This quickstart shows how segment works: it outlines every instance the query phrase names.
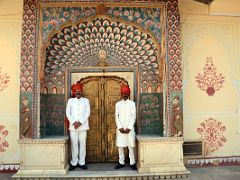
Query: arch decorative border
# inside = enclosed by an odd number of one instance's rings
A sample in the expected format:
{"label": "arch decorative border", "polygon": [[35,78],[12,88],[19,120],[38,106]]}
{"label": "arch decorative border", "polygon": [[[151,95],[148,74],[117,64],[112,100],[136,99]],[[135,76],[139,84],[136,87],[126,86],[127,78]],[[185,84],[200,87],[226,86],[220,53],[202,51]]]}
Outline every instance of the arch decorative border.
{"label": "arch decorative border", "polygon": [[[32,120],[33,138],[37,138],[40,136],[39,123],[39,103],[40,83],[38,77],[39,76],[38,67],[39,66],[38,61],[40,57],[37,55],[38,51],[38,47],[41,45],[41,41],[38,37],[39,27],[39,14],[40,2],[37,0],[24,0],[23,24],[22,27],[22,35],[21,56],[20,93],[28,93],[32,94]],[[121,3],[120,0],[117,4],[122,7],[126,4],[131,5],[131,3],[139,6],[153,6],[159,3],[165,3],[165,15],[166,19],[165,26],[165,42],[161,45],[166,47],[166,51],[164,59],[165,59],[165,86],[166,98],[164,102],[166,115],[164,118],[164,125],[165,129],[164,134],[166,136],[171,136],[171,130],[170,126],[171,122],[171,101],[172,93],[177,94],[181,99],[182,95],[182,64],[181,59],[180,36],[180,22],[178,10],[178,0],[152,0],[147,2],[143,1],[134,1],[134,3],[132,1]],[[45,0],[41,2],[48,3],[53,3],[57,1],[52,0]],[[100,4],[94,1],[89,1],[88,4]],[[116,3],[116,1],[112,2],[107,1],[106,3]],[[27,71],[24,67],[28,67]],[[57,2],[65,3],[61,1]]]}

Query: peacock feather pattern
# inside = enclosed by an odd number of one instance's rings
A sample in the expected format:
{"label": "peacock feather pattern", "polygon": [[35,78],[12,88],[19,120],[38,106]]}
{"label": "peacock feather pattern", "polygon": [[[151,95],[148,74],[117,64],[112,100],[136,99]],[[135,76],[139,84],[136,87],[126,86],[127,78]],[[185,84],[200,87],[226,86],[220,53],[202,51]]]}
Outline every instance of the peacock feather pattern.
{"label": "peacock feather pattern", "polygon": [[54,34],[50,40],[50,44],[46,49],[45,75],[49,75],[59,73],[59,69],[63,69],[66,67],[80,67],[97,66],[98,60],[98,54],[99,50],[104,49],[107,53],[106,61],[110,67],[111,66],[133,67],[139,65],[140,71],[145,72],[140,74],[146,74],[150,82],[154,79],[155,82],[159,74],[159,64],[158,62],[159,50],[155,41],[150,35],[142,31],[137,27],[105,17],[95,17],[92,21],[84,22],[77,24],[73,24],[63,28],[60,32]]}
{"label": "peacock feather pattern", "polygon": [[[58,69],[54,75],[46,75],[44,83],[44,93],[47,94],[64,94],[64,87],[63,85],[65,82],[64,70],[62,69]],[[54,91],[55,88],[55,93]]]}

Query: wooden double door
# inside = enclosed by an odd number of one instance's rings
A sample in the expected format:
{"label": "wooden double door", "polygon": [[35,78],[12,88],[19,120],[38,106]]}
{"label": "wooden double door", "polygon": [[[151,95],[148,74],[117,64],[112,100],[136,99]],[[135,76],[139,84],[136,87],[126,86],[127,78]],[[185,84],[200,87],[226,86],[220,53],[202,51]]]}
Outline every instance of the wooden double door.
{"label": "wooden double door", "polygon": [[107,77],[92,76],[80,80],[84,85],[84,96],[88,98],[90,102],[91,110],[91,114],[89,119],[89,123],[90,129],[88,132],[87,141],[87,149],[86,162],[118,162],[118,150],[116,146],[116,136],[115,113],[115,103],[121,99],[120,90],[121,85],[125,85],[128,83],[123,79],[115,76]]}

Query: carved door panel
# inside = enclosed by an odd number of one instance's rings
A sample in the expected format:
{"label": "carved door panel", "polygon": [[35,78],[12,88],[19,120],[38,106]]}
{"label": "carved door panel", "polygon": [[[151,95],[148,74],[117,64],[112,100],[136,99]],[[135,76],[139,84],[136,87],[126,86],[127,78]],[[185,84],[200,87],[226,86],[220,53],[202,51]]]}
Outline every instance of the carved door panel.
{"label": "carved door panel", "polygon": [[90,129],[88,132],[87,143],[87,151],[86,162],[118,162],[118,151],[116,145],[116,136],[115,113],[115,106],[116,102],[120,100],[121,96],[120,95],[120,86],[127,83],[126,81],[120,78],[116,77],[88,77],[80,81],[84,84],[84,93],[85,97],[89,99],[91,108],[91,114],[89,119],[89,123]]}
{"label": "carved door panel", "polygon": [[102,146],[102,138],[101,133],[102,135],[101,124],[101,120],[99,114],[100,113],[99,106],[99,78],[95,78],[94,77],[87,79],[83,82],[84,84],[84,96],[89,99],[90,105],[90,109],[91,113],[89,118],[89,122],[90,130],[88,131],[87,140],[87,146],[86,161],[89,162],[101,162],[102,160],[102,150],[101,152]]}
{"label": "carved door panel", "polygon": [[121,98],[120,92],[120,88],[121,84],[125,84],[125,81],[122,80],[118,78],[112,77],[110,78],[106,78],[105,81],[105,117],[107,133],[106,142],[107,142],[106,155],[106,160],[109,162],[117,162],[119,158],[118,157],[118,150],[116,146],[116,132],[115,113],[115,106],[116,102],[120,100]]}

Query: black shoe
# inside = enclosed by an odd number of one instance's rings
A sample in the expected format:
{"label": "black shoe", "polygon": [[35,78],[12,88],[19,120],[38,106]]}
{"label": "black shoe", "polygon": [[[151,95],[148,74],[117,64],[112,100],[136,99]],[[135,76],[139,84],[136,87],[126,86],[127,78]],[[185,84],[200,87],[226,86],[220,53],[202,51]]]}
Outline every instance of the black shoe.
{"label": "black shoe", "polygon": [[126,166],[119,163],[115,166],[115,169],[119,169],[124,167]]}
{"label": "black shoe", "polygon": [[89,168],[85,165],[79,165],[80,168],[86,170]]}
{"label": "black shoe", "polygon": [[137,170],[136,164],[132,164],[134,165],[130,165],[130,166],[132,170]]}
{"label": "black shoe", "polygon": [[69,171],[72,171],[76,169],[77,167],[78,166],[74,166],[70,164]]}

